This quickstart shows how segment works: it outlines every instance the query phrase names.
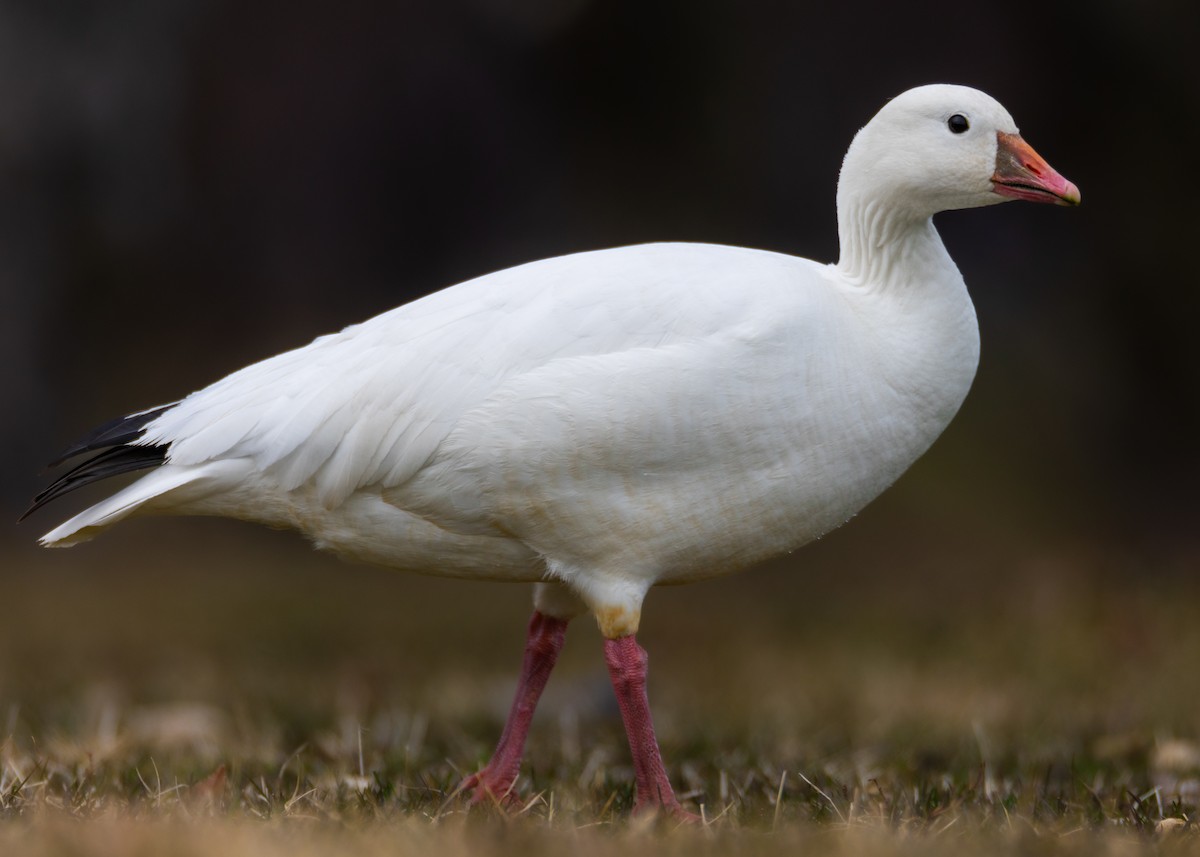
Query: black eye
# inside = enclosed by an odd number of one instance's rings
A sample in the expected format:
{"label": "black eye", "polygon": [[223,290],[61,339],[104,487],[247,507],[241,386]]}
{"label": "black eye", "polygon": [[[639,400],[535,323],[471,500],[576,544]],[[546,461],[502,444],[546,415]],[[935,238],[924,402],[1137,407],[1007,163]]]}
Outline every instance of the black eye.
{"label": "black eye", "polygon": [[947,121],[947,125],[950,131],[955,134],[961,134],[965,132],[969,129],[969,122],[967,118],[961,114],[953,114]]}

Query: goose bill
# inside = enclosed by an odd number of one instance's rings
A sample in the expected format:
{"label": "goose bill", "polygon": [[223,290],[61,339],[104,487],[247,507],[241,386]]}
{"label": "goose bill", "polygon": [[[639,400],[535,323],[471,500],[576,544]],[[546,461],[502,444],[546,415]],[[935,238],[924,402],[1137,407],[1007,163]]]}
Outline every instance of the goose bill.
{"label": "goose bill", "polygon": [[995,170],[992,179],[994,192],[1000,195],[1029,201],[1070,206],[1077,205],[1081,202],[1080,192],[1075,185],[1057,172],[1027,143],[1019,135],[997,132],[998,142]]}

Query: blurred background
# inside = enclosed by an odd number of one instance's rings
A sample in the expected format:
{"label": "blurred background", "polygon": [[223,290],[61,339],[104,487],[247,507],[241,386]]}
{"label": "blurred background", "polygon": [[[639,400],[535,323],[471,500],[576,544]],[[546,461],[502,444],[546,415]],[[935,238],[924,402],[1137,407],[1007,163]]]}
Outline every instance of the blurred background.
{"label": "blurred background", "polygon": [[[810,629],[794,651],[798,663],[844,643],[839,628],[885,652],[903,626],[920,630],[928,647],[988,646],[979,618],[1011,604],[1011,624],[1035,634],[1063,610],[1105,591],[1185,593],[1200,560],[1197,499],[1200,368],[1193,331],[1200,309],[1195,257],[1200,218],[1191,186],[1200,138],[1200,6],[1183,0],[1138,3],[1050,0],[1032,10],[1009,4],[844,2],[634,3],[558,0],[356,3],[147,0],[112,3],[8,0],[0,4],[0,421],[0,508],[11,523],[46,480],[42,464],[87,429],[116,415],[175,399],[239,367],[457,281],[545,256],[651,240],[705,241],[758,247],[825,260],[837,259],[834,184],[848,140],[888,98],[913,85],[942,81],[979,86],[1007,105],[1035,149],[1083,190],[1079,210],[1017,204],[941,215],[937,223],[974,296],[983,335],[982,367],[962,413],[925,459],[851,525],[780,563],[744,576],[651,595],[645,619],[647,645],[667,662],[716,653],[741,628]],[[221,521],[137,521],[70,553],[39,551],[34,539],[89,499],[74,495],[19,526],[0,526],[0,691],[17,700],[107,674],[143,682],[133,695],[221,695],[219,676],[251,661],[271,672],[372,663],[392,694],[427,672],[516,671],[528,588],[432,581],[350,566],[310,552],[298,538]],[[1128,622],[1103,620],[1081,644],[1145,654]],[[579,643],[578,670],[603,676],[596,648]]]}

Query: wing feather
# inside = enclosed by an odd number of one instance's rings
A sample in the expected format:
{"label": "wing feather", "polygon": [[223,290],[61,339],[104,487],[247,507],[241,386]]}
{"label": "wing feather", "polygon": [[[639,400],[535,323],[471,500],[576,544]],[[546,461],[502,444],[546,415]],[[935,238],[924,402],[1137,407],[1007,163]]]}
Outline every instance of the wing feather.
{"label": "wing feather", "polygon": [[[469,281],[248,367],[188,397],[150,423],[139,443],[169,445],[167,461],[175,465],[198,465],[217,459],[248,459],[259,477],[283,492],[310,485],[326,508],[335,507],[355,490],[374,484],[384,490],[405,483],[427,464],[460,419],[509,380],[559,358],[600,354],[696,338],[728,324],[742,297],[730,285],[758,267],[776,269],[770,280],[798,260],[776,254],[704,245],[644,245],[542,260]],[[724,265],[734,276],[713,272]]]}

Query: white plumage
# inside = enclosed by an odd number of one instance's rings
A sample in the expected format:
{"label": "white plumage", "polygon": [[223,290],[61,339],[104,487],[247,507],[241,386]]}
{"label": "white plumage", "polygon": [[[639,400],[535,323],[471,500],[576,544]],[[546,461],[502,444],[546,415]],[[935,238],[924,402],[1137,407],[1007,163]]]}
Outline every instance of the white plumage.
{"label": "white plumage", "polygon": [[[1002,202],[1006,195],[1078,203],[1078,192],[1021,143],[1011,118],[991,97],[963,87],[933,86],[910,91],[888,104],[856,137],[844,165],[837,198],[842,254],[837,266],[743,248],[690,244],[651,244],[547,259],[471,280],[241,370],[167,408],[126,445],[164,448],[165,464],[47,534],[44,545],[72,545],[136,512],[222,515],[297,529],[341,556],[425,573],[540,582],[538,609],[562,620],[590,608],[608,639],[636,632],[642,598],[651,585],[726,573],[801,545],[842,523],[894,481],[934,440],[956,412],[972,382],[979,352],[973,305],[929,218],[939,210]],[[969,130],[955,131],[951,116],[968,119]],[[1020,169],[1004,165],[1016,147]]]}

